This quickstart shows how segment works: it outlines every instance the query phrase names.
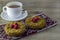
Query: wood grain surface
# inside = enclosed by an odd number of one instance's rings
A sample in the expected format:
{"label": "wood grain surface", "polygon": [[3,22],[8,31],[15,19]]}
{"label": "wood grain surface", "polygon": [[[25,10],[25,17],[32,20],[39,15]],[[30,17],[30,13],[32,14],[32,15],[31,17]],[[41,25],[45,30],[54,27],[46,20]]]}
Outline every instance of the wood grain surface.
{"label": "wood grain surface", "polygon": [[[35,11],[43,11],[44,13],[45,14],[54,19],[58,21],[58,25],[54,27],[39,33],[29,36],[25,37],[21,39],[18,40],[60,40],[60,0],[0,0],[0,14],[2,11],[3,6],[5,6],[8,2],[13,1],[19,1],[23,3],[23,8],[27,10],[30,16],[33,14],[34,14]],[[3,20],[0,16],[0,24],[4,24],[8,22],[9,21]]]}

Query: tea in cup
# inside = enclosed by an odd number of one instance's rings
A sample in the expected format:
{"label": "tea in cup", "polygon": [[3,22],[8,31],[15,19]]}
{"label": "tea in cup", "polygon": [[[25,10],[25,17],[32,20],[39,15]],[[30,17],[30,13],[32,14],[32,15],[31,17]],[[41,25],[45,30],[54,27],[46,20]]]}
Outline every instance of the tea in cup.
{"label": "tea in cup", "polygon": [[9,4],[5,4],[7,5],[3,7],[3,12],[6,12],[8,16],[12,18],[16,18],[20,16],[21,16],[23,11],[22,12],[23,8],[22,9],[23,4],[20,2],[14,1],[12,2],[7,3]]}

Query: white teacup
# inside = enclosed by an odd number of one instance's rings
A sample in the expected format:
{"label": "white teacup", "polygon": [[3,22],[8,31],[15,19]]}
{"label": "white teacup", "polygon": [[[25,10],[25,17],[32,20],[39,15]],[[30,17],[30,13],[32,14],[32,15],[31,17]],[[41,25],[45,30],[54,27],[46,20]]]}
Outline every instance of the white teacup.
{"label": "white teacup", "polygon": [[[5,4],[7,5],[3,7],[3,12],[7,12],[7,15],[12,18],[16,18],[22,15],[22,9],[23,11],[22,4],[21,2],[14,1],[12,2],[7,3],[9,4]],[[14,8],[14,6],[15,6],[15,7]]]}

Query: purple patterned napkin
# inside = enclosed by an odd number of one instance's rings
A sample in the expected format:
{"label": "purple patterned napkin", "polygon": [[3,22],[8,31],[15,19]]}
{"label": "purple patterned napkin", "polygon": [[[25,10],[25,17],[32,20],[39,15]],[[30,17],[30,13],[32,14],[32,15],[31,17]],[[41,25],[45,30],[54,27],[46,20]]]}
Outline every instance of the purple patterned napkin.
{"label": "purple patterned napkin", "polygon": [[[22,35],[17,37],[11,37],[6,35],[3,28],[4,28],[4,25],[0,25],[0,39],[3,40],[13,40],[14,38],[14,40],[22,38],[27,36],[33,34],[40,32],[47,29],[56,25],[58,23],[56,21],[50,18],[44,14],[40,12],[37,12],[35,13],[39,13],[38,16],[40,16],[44,18],[45,20],[46,18],[46,26],[44,28],[37,30],[32,29],[28,28],[26,28],[26,32]],[[37,15],[33,15],[36,16],[37,16]]]}

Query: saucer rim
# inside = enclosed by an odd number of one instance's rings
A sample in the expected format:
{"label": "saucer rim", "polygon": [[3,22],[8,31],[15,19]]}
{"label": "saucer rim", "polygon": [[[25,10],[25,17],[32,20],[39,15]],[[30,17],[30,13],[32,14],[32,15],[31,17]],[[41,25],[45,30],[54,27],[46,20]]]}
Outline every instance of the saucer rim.
{"label": "saucer rim", "polygon": [[[2,19],[9,21],[17,21],[25,19],[28,15],[28,13],[26,9],[25,11],[24,15],[25,14],[23,18],[23,15],[21,19],[17,18],[19,19],[14,19],[14,20],[10,18],[11,19],[7,19],[6,17],[2,17],[5,15],[2,14],[6,12],[2,12],[1,11],[1,15],[0,15]],[[6,14],[7,14],[8,13],[6,13]],[[19,17],[20,17],[20,16],[19,15]]]}

